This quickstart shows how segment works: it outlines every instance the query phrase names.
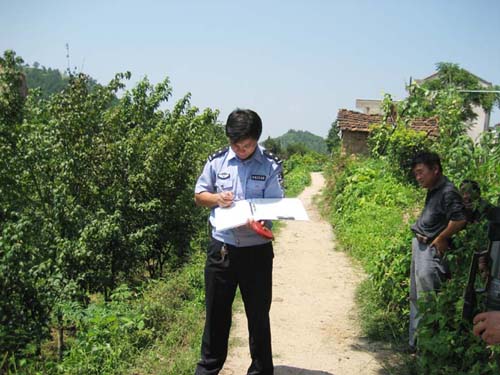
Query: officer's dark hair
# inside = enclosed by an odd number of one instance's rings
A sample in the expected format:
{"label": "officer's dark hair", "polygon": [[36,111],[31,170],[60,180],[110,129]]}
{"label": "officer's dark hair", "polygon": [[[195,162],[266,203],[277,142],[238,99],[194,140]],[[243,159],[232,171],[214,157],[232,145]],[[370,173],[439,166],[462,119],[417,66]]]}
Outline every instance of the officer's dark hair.
{"label": "officer's dark hair", "polygon": [[462,181],[462,182],[460,185],[460,190],[464,190],[462,189],[467,185],[469,185],[472,190],[473,191],[480,194],[481,192],[480,186],[478,182],[474,180],[466,179]]}
{"label": "officer's dark hair", "polygon": [[262,131],[262,123],[261,119],[257,113],[248,109],[241,109],[237,108],[229,115],[226,123],[225,132],[231,143],[235,143],[248,138],[257,140],[260,138]]}
{"label": "officer's dark hair", "polygon": [[417,164],[423,164],[430,168],[437,166],[440,172],[442,172],[442,167],[439,155],[437,153],[429,152],[420,152],[413,157],[411,164],[411,170],[413,170]]}

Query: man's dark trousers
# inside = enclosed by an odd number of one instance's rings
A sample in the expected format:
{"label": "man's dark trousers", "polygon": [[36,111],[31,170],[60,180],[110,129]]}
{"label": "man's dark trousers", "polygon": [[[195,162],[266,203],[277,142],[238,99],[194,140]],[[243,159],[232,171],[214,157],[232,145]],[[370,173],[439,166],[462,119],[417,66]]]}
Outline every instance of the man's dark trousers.
{"label": "man's dark trousers", "polygon": [[212,239],[208,249],[207,260],[205,268],[206,318],[201,350],[201,358],[196,369],[196,375],[217,375],[222,368],[227,356],[232,306],[237,286],[239,286],[244,304],[248,322],[249,342],[252,361],[247,373],[249,375],[273,375],[273,368],[269,314],[272,297],[272,279],[273,249],[271,243],[256,246],[244,247],[237,247],[226,244],[227,255],[221,255],[222,242]]}
{"label": "man's dark trousers", "polygon": [[410,276],[410,314],[409,337],[409,347],[415,347],[416,343],[416,332],[420,317],[418,313],[418,304],[417,300],[426,292],[436,291],[440,289],[443,282],[450,278],[450,272],[446,259],[439,255],[435,246],[420,242],[415,236],[412,241],[412,254]]}

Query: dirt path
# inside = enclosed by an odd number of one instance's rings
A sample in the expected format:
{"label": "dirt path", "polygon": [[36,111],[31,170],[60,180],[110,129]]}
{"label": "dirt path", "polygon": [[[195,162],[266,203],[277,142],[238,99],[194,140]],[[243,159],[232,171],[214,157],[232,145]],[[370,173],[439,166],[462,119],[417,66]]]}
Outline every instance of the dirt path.
{"label": "dirt path", "polygon": [[[299,195],[309,214],[310,222],[288,222],[274,243],[275,251],[273,281],[273,303],[271,309],[271,322],[275,375],[357,375],[386,374],[382,366],[381,358],[385,355],[360,336],[360,331],[357,323],[354,300],[355,288],[362,278],[362,271],[354,266],[344,253],[334,251],[335,244],[331,227],[328,222],[321,219],[317,209],[313,204],[312,198],[323,187],[324,179],[320,173],[312,173],[312,185]],[[234,314],[229,355],[221,375],[245,375],[250,362],[248,343],[248,336],[244,311],[239,311]]]}

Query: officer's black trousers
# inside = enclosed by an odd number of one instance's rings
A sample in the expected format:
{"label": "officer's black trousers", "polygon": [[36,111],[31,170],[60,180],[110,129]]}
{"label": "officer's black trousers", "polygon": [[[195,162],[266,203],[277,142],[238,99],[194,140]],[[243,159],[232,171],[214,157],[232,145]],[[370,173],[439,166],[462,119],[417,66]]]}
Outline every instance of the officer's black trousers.
{"label": "officer's black trousers", "polygon": [[245,247],[237,247],[226,245],[228,252],[225,257],[221,255],[222,242],[212,239],[208,251],[205,269],[206,318],[201,350],[201,358],[196,369],[196,375],[214,375],[219,373],[227,357],[229,332],[231,324],[232,306],[237,286],[239,286],[244,304],[248,323],[250,353],[252,360],[247,375],[273,375],[273,369],[269,314],[272,297],[272,279],[273,249],[271,243],[257,246]]}

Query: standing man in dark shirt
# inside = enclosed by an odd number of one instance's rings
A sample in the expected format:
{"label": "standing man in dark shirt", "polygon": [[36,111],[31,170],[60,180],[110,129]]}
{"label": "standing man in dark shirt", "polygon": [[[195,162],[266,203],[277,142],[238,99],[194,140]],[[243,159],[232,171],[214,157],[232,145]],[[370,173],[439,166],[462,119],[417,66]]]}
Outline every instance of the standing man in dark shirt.
{"label": "standing man in dark shirt", "polygon": [[415,349],[415,334],[419,321],[417,305],[417,299],[424,292],[436,291],[440,289],[442,282],[451,276],[444,255],[449,248],[451,237],[465,226],[466,222],[463,201],[455,186],[442,173],[442,168],[439,156],[435,153],[425,152],[415,156],[412,162],[411,167],[417,181],[421,187],[427,189],[427,193],[423,210],[417,221],[410,227],[415,235],[412,241],[412,255],[410,277],[410,311],[409,344],[411,349]]}

